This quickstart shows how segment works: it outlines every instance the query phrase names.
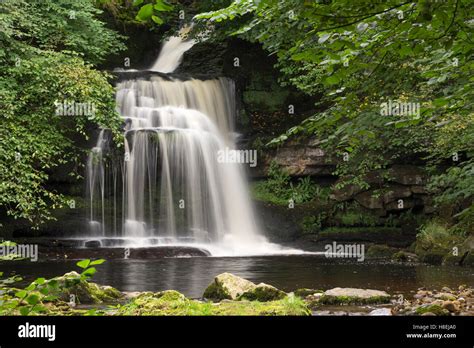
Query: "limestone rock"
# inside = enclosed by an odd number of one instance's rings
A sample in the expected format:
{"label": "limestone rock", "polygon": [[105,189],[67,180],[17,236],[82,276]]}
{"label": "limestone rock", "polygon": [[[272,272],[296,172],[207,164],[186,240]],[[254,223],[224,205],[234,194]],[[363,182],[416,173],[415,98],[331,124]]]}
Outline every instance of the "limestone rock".
{"label": "limestone rock", "polygon": [[215,300],[225,300],[223,299],[235,300],[239,298],[243,293],[253,290],[256,286],[254,283],[243,278],[237,276],[230,273],[222,273],[215,277],[214,281],[207,287],[203,295],[204,298]]}

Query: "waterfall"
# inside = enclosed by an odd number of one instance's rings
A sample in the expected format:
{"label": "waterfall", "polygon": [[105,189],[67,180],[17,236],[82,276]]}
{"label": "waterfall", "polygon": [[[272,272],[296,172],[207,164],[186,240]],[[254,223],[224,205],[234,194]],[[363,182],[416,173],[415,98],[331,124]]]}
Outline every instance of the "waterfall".
{"label": "waterfall", "polygon": [[173,36],[169,38],[165,41],[163,45],[160,53],[158,57],[150,70],[165,73],[170,73],[174,72],[181,62],[184,54],[187,51],[195,44],[195,40],[191,39],[187,39],[186,36],[192,27],[186,26],[179,31],[179,36]]}
{"label": "waterfall", "polygon": [[[116,100],[119,111],[124,121],[124,150],[123,162],[111,161],[106,155],[109,145],[104,129],[100,133],[97,144],[92,150],[88,160],[87,173],[88,192],[90,207],[90,236],[119,239],[128,245],[137,246],[171,244],[193,244],[199,246],[205,245],[212,255],[243,255],[271,253],[282,249],[274,244],[268,243],[259,230],[254,216],[243,169],[239,163],[220,163],[217,159],[219,151],[235,147],[232,137],[236,107],[235,98],[235,87],[233,81],[225,78],[206,80],[189,79],[185,81],[153,75],[147,78],[132,78],[119,82],[116,87]],[[171,39],[164,46],[155,66],[169,66],[164,71],[169,71],[179,64],[181,48],[176,51],[175,40]]]}

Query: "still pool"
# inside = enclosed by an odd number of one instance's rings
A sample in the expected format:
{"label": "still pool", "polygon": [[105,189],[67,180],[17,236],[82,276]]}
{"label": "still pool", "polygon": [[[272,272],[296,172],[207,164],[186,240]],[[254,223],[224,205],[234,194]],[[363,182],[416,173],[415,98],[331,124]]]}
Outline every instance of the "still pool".
{"label": "still pool", "polygon": [[[110,260],[97,267],[97,271],[92,280],[98,283],[115,287],[122,291],[158,291],[170,289],[178,290],[189,297],[198,298],[202,295],[204,290],[216,275],[225,272],[232,273],[257,283],[264,282],[275,286],[285,291],[290,291],[301,288],[327,289],[337,287],[345,287],[366,288],[384,290],[392,294],[401,293],[409,296],[411,292],[420,287],[438,289],[444,286],[456,287],[462,284],[474,286],[474,269],[454,266],[435,266],[416,264],[404,264],[365,262],[359,262],[337,259],[329,260],[319,255],[294,255],[293,256],[221,257],[166,258],[151,260],[126,259]],[[63,274],[72,270],[79,270],[74,261],[10,262],[0,263],[0,271],[7,275],[14,272],[29,281],[39,276],[49,278]]]}

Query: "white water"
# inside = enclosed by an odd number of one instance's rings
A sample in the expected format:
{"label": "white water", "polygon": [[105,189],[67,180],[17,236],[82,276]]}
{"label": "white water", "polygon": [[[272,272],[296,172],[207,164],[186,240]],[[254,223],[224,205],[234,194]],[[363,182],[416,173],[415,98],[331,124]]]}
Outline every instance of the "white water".
{"label": "white water", "polygon": [[[108,163],[105,159],[104,150],[108,144],[102,131],[88,161],[88,189],[90,201],[90,226],[91,236],[106,238],[120,238],[128,246],[150,246],[150,240],[157,241],[164,245],[191,245],[209,250],[213,256],[223,256],[301,253],[297,250],[284,248],[268,242],[262,235],[256,222],[243,170],[240,164],[217,163],[217,151],[234,147],[232,136],[235,108],[235,89],[233,81],[223,78],[203,81],[194,79],[183,81],[154,76],[148,79],[131,79],[118,83],[116,97],[119,110],[125,122],[124,163]],[[154,67],[162,72],[171,72],[179,65],[186,41],[171,38],[164,46]]]}
{"label": "white water", "polygon": [[167,39],[164,43],[158,57],[153,65],[150,70],[165,73],[170,73],[174,72],[181,62],[184,54],[187,51],[197,42],[192,39],[187,39],[186,37],[191,27],[183,27],[180,31],[178,36],[173,36]]}

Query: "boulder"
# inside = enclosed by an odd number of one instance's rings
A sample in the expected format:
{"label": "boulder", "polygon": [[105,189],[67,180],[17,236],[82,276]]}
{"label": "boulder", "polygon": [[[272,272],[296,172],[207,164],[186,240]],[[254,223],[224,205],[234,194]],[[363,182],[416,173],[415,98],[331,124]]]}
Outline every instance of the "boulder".
{"label": "boulder", "polygon": [[204,298],[217,301],[228,300],[239,300],[258,301],[263,302],[280,300],[288,296],[286,293],[270,285],[263,283],[257,285],[243,278],[234,275],[230,273],[224,273],[215,277],[214,281],[208,286],[203,295]]}
{"label": "boulder", "polygon": [[204,298],[218,301],[226,299],[231,300],[236,300],[243,294],[254,289],[256,286],[254,283],[245,279],[234,275],[230,273],[222,273],[215,277],[213,282],[207,287],[203,295]]}
{"label": "boulder", "polygon": [[299,297],[304,298],[308,296],[313,295],[317,293],[321,293],[324,291],[320,290],[304,288],[301,288],[294,291],[294,295]]}
{"label": "boulder", "polygon": [[374,290],[369,289],[347,288],[341,288],[337,288],[331,289],[324,292],[323,296],[319,300],[319,302],[325,304],[367,304],[386,303],[390,303],[390,295],[384,291]]}
{"label": "boulder", "polygon": [[444,301],[442,305],[442,307],[450,312],[456,313],[460,312],[460,303],[457,301]]}
{"label": "boulder", "polygon": [[[95,283],[89,282],[83,278],[76,272],[73,271],[65,274],[62,276],[54,278],[47,283],[51,284],[53,283],[58,284],[51,291],[50,295],[58,296],[59,299],[66,302],[70,302],[72,298],[74,298],[75,303],[86,304],[109,302],[113,302],[119,299],[123,296],[121,292],[114,288],[109,286],[101,286]],[[47,285],[38,287],[39,290]]]}
{"label": "boulder", "polygon": [[241,300],[245,300],[265,302],[270,301],[280,300],[286,297],[287,295],[286,293],[270,285],[264,283],[260,283],[252,289],[245,292],[237,299]]}

